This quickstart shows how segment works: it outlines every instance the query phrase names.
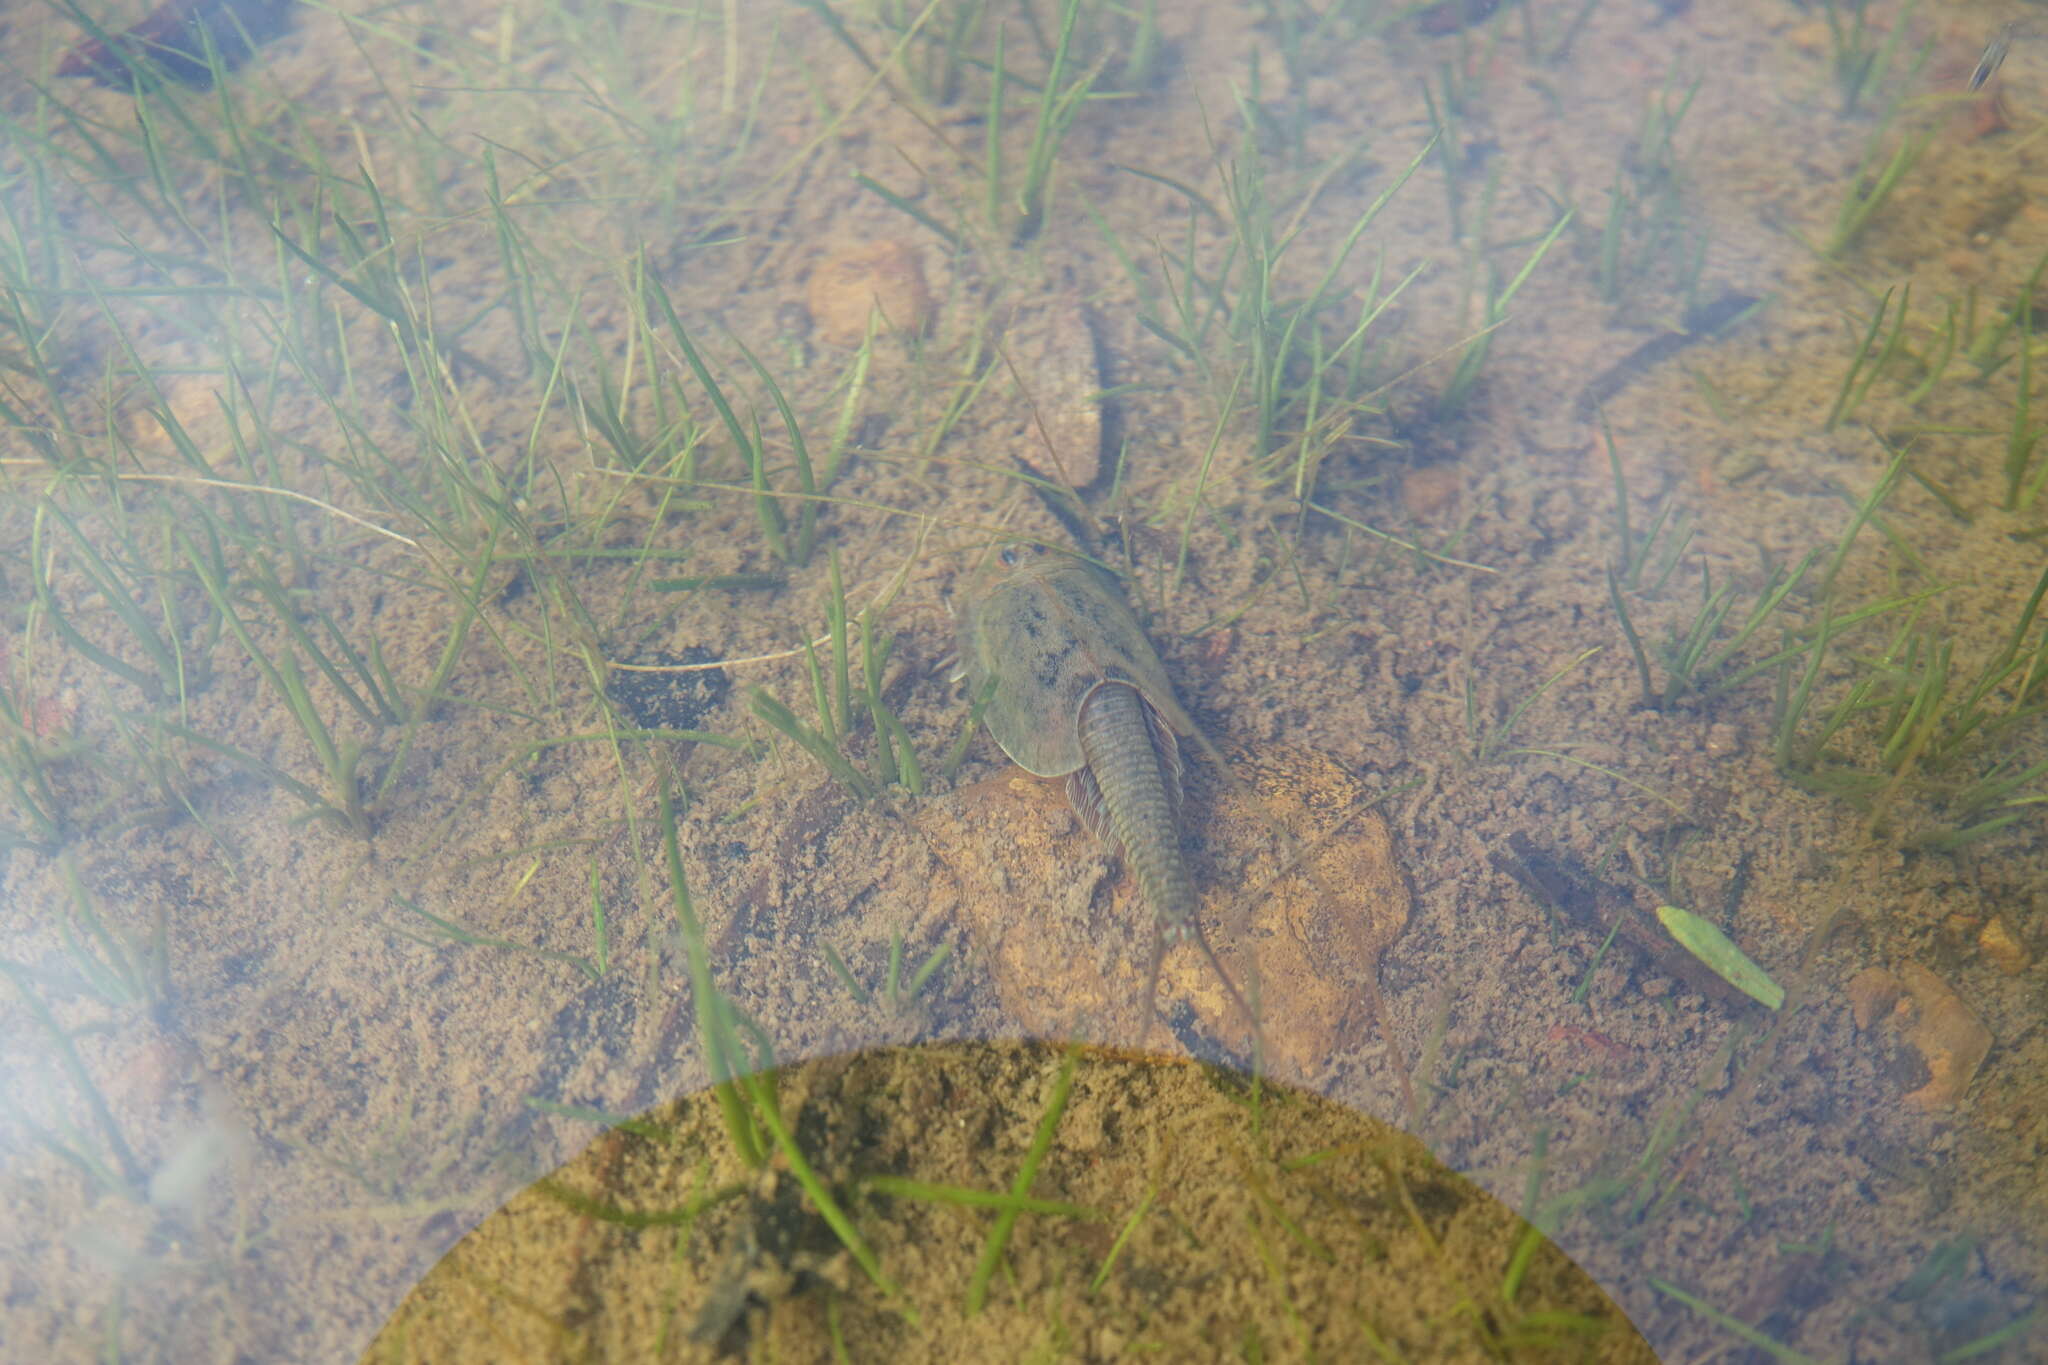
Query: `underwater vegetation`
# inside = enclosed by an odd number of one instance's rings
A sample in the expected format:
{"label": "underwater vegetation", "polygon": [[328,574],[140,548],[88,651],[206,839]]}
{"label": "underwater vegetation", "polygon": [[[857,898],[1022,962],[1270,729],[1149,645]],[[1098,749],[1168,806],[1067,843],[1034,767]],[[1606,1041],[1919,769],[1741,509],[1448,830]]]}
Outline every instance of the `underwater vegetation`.
{"label": "underwater vegetation", "polygon": [[[536,1194],[593,1277],[617,1228],[684,1259],[694,1277],[644,1341],[706,1350],[810,1322],[828,1347],[1013,1312],[1047,1353],[1197,1340],[1223,1353],[1574,1359],[1610,1306],[1525,1295],[1569,1250],[1667,1355],[1750,1349],[1776,1359],[2024,1359],[2047,1272],[2033,1214],[2048,711],[2042,375],[2038,53],[2003,10],[1959,25],[1912,3],[1617,4],[976,0],[334,7],[220,1],[164,5],[134,25],[82,4],[19,16],[0,36],[16,79],[0,113],[0,975],[5,1027],[6,1260],[33,1280],[19,1328],[51,1356],[148,1357],[230,1340],[253,1356],[354,1354],[428,1264],[501,1199],[597,1139],[606,1180]],[[1193,886],[1126,869],[1001,761],[1038,737],[986,683],[1011,657],[951,658],[987,559],[1043,551],[1084,561],[1155,659],[1123,690],[1218,737],[1173,812]],[[1056,1045],[945,1081],[862,1057],[848,1071],[911,1098],[827,1103],[833,1053],[1021,1033],[1022,1001],[1137,997],[1156,917],[1208,933],[1248,1016],[1314,1023],[1241,1048],[1200,984],[1166,967],[1136,1046],[1194,1054],[1167,1073]],[[1374,1137],[1311,1140],[1331,1119],[1294,1086],[1401,1123],[1525,1217],[1473,1234]],[[1252,1287],[1194,1327],[1147,1316],[1146,1273],[1195,1247]],[[973,1088],[999,1161],[917,1183],[895,1159]],[[1455,1291],[1395,1326],[1299,1290],[1395,1263]],[[1193,1152],[1248,1197],[1211,1223],[1160,1174]],[[1284,877],[1350,855],[1344,921]],[[915,1227],[967,1233],[963,1263],[921,1281]],[[679,1183],[647,1192],[642,1147],[681,1155]],[[588,1302],[531,1312],[497,1309],[572,1335]],[[1142,705],[1122,736],[1174,769]],[[1070,1306],[1112,1334],[1077,1345]]]}

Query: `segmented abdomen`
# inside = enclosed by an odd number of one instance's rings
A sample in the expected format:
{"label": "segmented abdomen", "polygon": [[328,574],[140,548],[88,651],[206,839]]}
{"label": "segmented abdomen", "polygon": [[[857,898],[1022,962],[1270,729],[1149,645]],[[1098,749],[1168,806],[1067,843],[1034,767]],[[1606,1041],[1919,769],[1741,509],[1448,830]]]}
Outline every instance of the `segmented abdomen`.
{"label": "segmented abdomen", "polygon": [[1182,937],[1193,923],[1198,901],[1181,845],[1178,817],[1180,772],[1177,745],[1170,731],[1140,691],[1126,683],[1113,681],[1098,685],[1083,702],[1078,720],[1080,745],[1087,762],[1069,781],[1070,796],[1084,817],[1106,841],[1119,846],[1146,900],[1171,929],[1170,937]]}

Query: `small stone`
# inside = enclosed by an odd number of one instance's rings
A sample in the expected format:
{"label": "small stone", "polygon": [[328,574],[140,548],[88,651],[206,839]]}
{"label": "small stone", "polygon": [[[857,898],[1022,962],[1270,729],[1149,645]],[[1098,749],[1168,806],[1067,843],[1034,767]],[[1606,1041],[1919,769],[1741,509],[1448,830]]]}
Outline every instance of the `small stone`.
{"label": "small stone", "polygon": [[1723,484],[1736,483],[1764,469],[1767,465],[1761,453],[1750,446],[1728,451],[1715,460],[1713,467],[1714,478]]}
{"label": "small stone", "polygon": [[1849,982],[1846,989],[1850,1001],[1854,1023],[1859,1032],[1867,1030],[1899,1001],[1905,990],[1904,986],[1891,972],[1872,966],[1856,974]]}
{"label": "small stone", "polygon": [[[1321,753],[1282,747],[1232,759],[1244,792],[1209,787],[1190,794],[1190,819],[1201,824],[1195,868],[1203,899],[1205,930],[1232,979],[1261,1004],[1263,1038],[1276,1076],[1315,1077],[1333,1057],[1378,1032],[1365,981],[1409,919],[1412,897],[1385,821],[1375,810],[1353,815],[1369,797],[1367,786]],[[1075,821],[1053,818],[1065,800],[1058,785],[1009,771],[928,805],[917,820],[944,868],[959,880],[964,918],[990,967],[1005,1010],[1027,1035],[1083,1035],[1102,1045],[1154,1051],[1176,1047],[1159,1016],[1181,1020],[1243,1057],[1251,1053],[1250,1030],[1199,948],[1187,944],[1166,952],[1156,985],[1159,1015],[1150,1008],[1148,970],[1157,924],[1126,875],[1100,895],[1074,877],[1097,854],[1093,840]],[[1304,876],[1277,848],[1253,801],[1283,823],[1310,853],[1317,877]],[[1068,890],[1082,898],[1083,912],[1073,918],[1046,911]],[[1316,881],[1335,890],[1343,904],[1325,904]],[[1340,835],[1323,844],[1321,835],[1349,816]],[[1264,888],[1246,905],[1239,894],[1244,887]]]}
{"label": "small stone", "polygon": [[1905,1102],[1924,1111],[1952,1107],[1961,1101],[1994,1042],[1988,1029],[1949,986],[1925,968],[1910,962],[1900,966],[1899,975],[1919,1007],[1919,1019],[1907,1030],[1906,1039],[1920,1053],[1929,1070],[1927,1083],[1904,1096]]}
{"label": "small stone", "polygon": [[2014,931],[2003,914],[1994,916],[1983,925],[1977,937],[1978,947],[2004,974],[2013,975],[2021,973],[2031,964],[2031,953]]}
{"label": "small stone", "polygon": [[885,239],[832,253],[813,268],[807,289],[807,306],[820,338],[833,346],[857,347],[866,335],[870,313],[878,313],[882,327],[910,336],[922,332],[930,319],[931,301],[917,252],[899,242]]}
{"label": "small stone", "polygon": [[1811,56],[1820,55],[1826,51],[1830,40],[1830,34],[1827,26],[1817,20],[1795,26],[1786,32],[1784,40],[1801,53]]}
{"label": "small stone", "polygon": [[1023,458],[1034,467],[1058,477],[1076,490],[1094,484],[1102,469],[1103,426],[1100,393],[1103,386],[1097,341],[1086,308],[1076,296],[1060,296],[1047,303],[1019,310],[1006,332],[1004,342],[1009,363],[1022,387],[1029,412]]}
{"label": "small stone", "polygon": [[1434,520],[1455,504],[1461,489],[1461,481],[1455,469],[1444,465],[1435,465],[1410,471],[1401,478],[1401,494],[1404,505],[1410,516],[1419,521]]}
{"label": "small stone", "polygon": [[168,461],[182,459],[182,447],[169,433],[174,427],[211,463],[231,458],[234,448],[221,398],[222,381],[211,375],[175,375],[162,378],[144,406],[124,412],[119,422],[134,454],[142,460],[160,459]]}
{"label": "small stone", "polygon": [[1237,642],[1236,630],[1231,627],[1221,627],[1200,637],[1197,649],[1197,658],[1206,670],[1218,668],[1229,658]]}

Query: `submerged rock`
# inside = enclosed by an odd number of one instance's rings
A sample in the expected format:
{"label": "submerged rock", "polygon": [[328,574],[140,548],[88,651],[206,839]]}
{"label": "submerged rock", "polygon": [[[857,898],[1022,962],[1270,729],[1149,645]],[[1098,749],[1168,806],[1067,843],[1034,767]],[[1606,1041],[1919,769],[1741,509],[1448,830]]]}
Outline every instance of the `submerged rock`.
{"label": "submerged rock", "polygon": [[[1374,811],[1357,811],[1369,796],[1363,784],[1321,753],[1283,748],[1232,758],[1241,793],[1200,772],[1184,823],[1202,897],[1203,931],[1232,979],[1259,1012],[1267,1059],[1279,1078],[1315,1077],[1333,1055],[1377,1034],[1367,983],[1385,950],[1408,924],[1412,897],[1385,821]],[[1128,876],[1103,884],[1110,863],[1067,808],[1057,784],[1010,772],[930,804],[919,824],[960,885],[962,912],[992,972],[1005,1010],[1033,1036],[1072,1036],[1147,1051],[1171,1050],[1197,1033],[1244,1058],[1251,1053],[1250,1029],[1206,957],[1192,943],[1168,947],[1156,989],[1159,1013],[1177,1022],[1172,1033],[1152,1014],[1146,994],[1155,923]],[[1304,848],[1332,900],[1283,853],[1257,807],[1261,802]]]}
{"label": "submerged rock", "polygon": [[923,331],[930,318],[932,307],[919,256],[913,249],[891,238],[833,252],[813,267],[807,290],[807,305],[814,326],[825,343],[842,347],[858,346],[864,338],[871,313],[878,313],[881,327],[911,336]]}

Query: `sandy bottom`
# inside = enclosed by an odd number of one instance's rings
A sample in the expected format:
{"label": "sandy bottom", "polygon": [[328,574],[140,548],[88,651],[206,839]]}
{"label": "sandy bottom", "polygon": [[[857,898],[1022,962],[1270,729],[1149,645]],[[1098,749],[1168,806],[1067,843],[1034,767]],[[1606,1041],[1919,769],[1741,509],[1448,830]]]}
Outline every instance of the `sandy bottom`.
{"label": "sandy bottom", "polygon": [[[0,777],[0,1337],[14,1360],[317,1360],[699,1355],[875,1359],[1552,1359],[2028,1361],[2048,1348],[2048,876],[2042,514],[2037,478],[2039,264],[2048,218],[2048,46],[2019,40],[1985,95],[1961,87],[2012,4],[1833,7],[1728,3],[1161,5],[1156,67],[1132,67],[1135,4],[1084,6],[1065,79],[1087,73],[1035,236],[1014,231],[1059,6],[940,3],[917,36],[900,4],[728,5],[311,6],[218,91],[129,92],[43,77],[77,33],[62,7],[21,11],[0,32],[7,63],[0,327]],[[956,610],[996,545],[1082,546],[1121,576],[1182,702],[1238,779],[1192,748],[1187,833],[1213,946],[1270,1024],[1261,1091],[1196,1064],[1244,1062],[1253,1045],[1206,961],[1176,947],[1145,1010],[1154,921],[1110,855],[979,734],[953,675]],[[901,1294],[885,1294],[823,1223],[783,1154],[745,1170],[714,1108],[658,813],[667,788],[715,986],[779,1074],[780,1113]],[[996,1210],[878,1188],[877,1177],[1009,1191],[1073,1038],[1091,1045],[1029,1194],[1075,1208],[1022,1213],[979,1316],[964,1311]],[[1327,272],[1332,282],[1293,371],[1330,361],[1318,408],[1285,404],[1262,447],[1247,375]],[[1711,921],[1786,992],[1767,1010],[1656,935],[1662,904]],[[338,743],[360,745],[358,828],[292,707],[282,658]],[[657,284],[763,457],[760,482],[652,296]],[[852,782],[765,721],[773,701],[816,729],[820,688]],[[806,496],[780,407],[735,342],[776,378],[824,487]],[[997,33],[1010,65],[992,210],[987,128]],[[843,716],[829,625],[836,576],[855,615]],[[1503,1299],[1522,1215],[1551,1237]],[[1246,261],[1278,254],[1263,334]],[[886,300],[870,346],[846,273]],[[1488,311],[1569,209],[1573,216],[1504,308]],[[1351,229],[1412,162],[1415,172],[1346,254]],[[1923,149],[1860,222],[1901,145]],[[1265,820],[1313,849],[1301,872]]]}

